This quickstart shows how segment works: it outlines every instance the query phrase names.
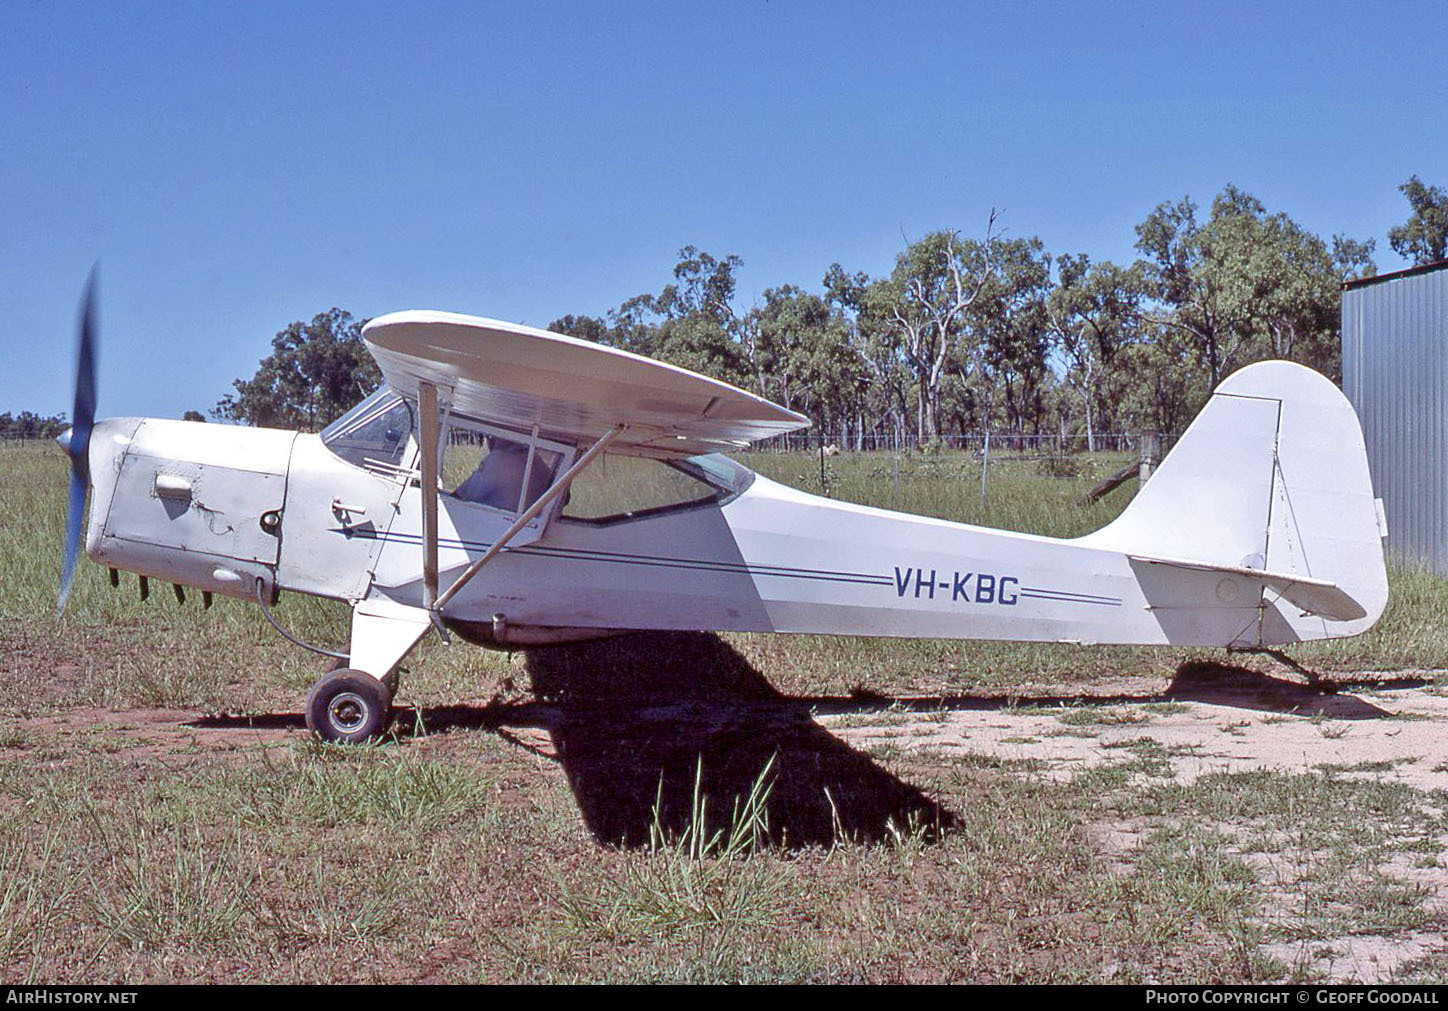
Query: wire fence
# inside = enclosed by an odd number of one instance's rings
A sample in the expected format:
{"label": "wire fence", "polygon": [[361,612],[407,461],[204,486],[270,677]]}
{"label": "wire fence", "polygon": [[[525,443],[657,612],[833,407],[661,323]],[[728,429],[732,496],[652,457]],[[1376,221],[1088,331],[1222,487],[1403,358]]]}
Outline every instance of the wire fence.
{"label": "wire fence", "polygon": [[[1174,444],[1178,436],[1174,434],[1134,433],[1098,433],[1090,438],[1083,434],[1035,433],[1031,434],[982,432],[978,433],[940,435],[933,443],[941,450],[976,454],[1014,452],[1036,456],[1065,457],[1090,451],[1111,453],[1140,452],[1144,442],[1156,437],[1162,454]],[[801,452],[905,452],[920,450],[923,446],[912,436],[902,437],[893,433],[851,433],[847,438],[816,431],[783,434],[751,444],[750,452],[788,453]],[[0,435],[0,445],[30,443],[55,439],[53,434],[8,434]],[[476,444],[482,441],[481,434],[452,429],[447,437],[450,444]]]}
{"label": "wire fence", "polygon": [[[1151,433],[1097,433],[1090,437],[1081,433],[1003,433],[987,432],[941,435],[934,442],[941,450],[976,454],[1010,452],[1041,456],[1068,456],[1086,452],[1141,452],[1143,445],[1155,439],[1162,453],[1176,442],[1178,435]],[[846,436],[815,431],[785,434],[757,442],[750,447],[753,452],[855,452],[906,452],[923,448],[915,438],[894,433],[851,433]]]}
{"label": "wire fence", "polygon": [[0,447],[7,446],[21,446],[53,441],[59,436],[41,435],[5,435],[0,437]]}

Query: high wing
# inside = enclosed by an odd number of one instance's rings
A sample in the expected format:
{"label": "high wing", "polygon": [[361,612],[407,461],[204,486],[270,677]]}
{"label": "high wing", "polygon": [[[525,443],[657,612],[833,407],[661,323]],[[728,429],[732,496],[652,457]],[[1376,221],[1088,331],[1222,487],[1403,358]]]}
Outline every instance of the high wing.
{"label": "high wing", "polygon": [[369,321],[362,336],[389,386],[411,400],[418,397],[420,383],[432,384],[452,411],[525,430],[536,426],[551,434],[590,442],[622,426],[609,451],[659,456],[684,456],[743,447],[751,442],[810,426],[806,417],[739,388],[669,364],[583,340],[517,324],[445,312],[415,310],[388,314]]}

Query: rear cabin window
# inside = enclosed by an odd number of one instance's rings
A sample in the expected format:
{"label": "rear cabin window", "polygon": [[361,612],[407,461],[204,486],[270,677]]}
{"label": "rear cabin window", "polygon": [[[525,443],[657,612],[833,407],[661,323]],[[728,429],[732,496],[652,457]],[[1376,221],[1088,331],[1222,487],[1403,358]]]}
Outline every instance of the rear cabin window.
{"label": "rear cabin window", "polygon": [[727,494],[724,489],[705,479],[705,472],[685,461],[677,465],[647,458],[606,453],[581,472],[573,481],[561,513],[564,518],[596,522],[625,519],[643,513],[715,501]]}

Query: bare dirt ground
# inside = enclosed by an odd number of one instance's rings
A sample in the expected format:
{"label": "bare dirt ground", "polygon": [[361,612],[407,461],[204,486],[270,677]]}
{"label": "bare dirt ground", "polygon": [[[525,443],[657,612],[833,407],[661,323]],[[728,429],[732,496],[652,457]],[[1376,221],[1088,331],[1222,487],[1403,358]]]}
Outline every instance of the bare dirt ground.
{"label": "bare dirt ground", "polygon": [[[1116,761],[1123,747],[1152,741],[1163,746],[1179,782],[1190,783],[1205,772],[1377,765],[1381,773],[1424,790],[1448,789],[1448,692],[1430,686],[1436,671],[1366,672],[1317,687],[1291,675],[1269,676],[1234,667],[1201,664],[1184,668],[1175,678],[1103,680],[1086,685],[1030,685],[1005,695],[777,697],[732,700],[723,708],[699,697],[653,705],[636,700],[597,709],[599,720],[635,719],[642,724],[670,723],[684,739],[739,720],[763,727],[807,717],[843,744],[860,751],[887,745],[907,751],[983,755],[1034,762],[1044,776],[1063,781],[1082,769]],[[306,734],[300,711],[208,715],[189,709],[71,707],[13,721],[10,726],[38,735],[63,737],[80,729],[108,734],[115,752],[141,756],[229,751],[288,740]],[[557,758],[557,731],[577,715],[577,706],[541,701],[471,700],[447,707],[399,708],[398,722],[404,735],[484,726],[507,733],[521,744]]]}
{"label": "bare dirt ground", "polygon": [[[714,639],[684,661],[711,674],[681,690],[677,670],[660,667],[655,684],[639,683],[632,670],[629,693],[619,694],[609,682],[569,680],[566,660],[529,660],[532,694],[399,711],[398,727],[408,749],[440,759],[477,760],[467,731],[487,730],[532,756],[538,778],[565,777],[589,833],[601,844],[643,844],[661,804],[664,822],[683,823],[698,761],[707,762],[706,785],[725,796],[739,793],[773,759],[785,817],[773,828],[788,846],[828,845],[842,835],[863,842],[884,839],[910,821],[949,825],[952,816],[909,771],[986,759],[1019,765],[1027,774],[1057,783],[1147,751],[1169,768],[1169,779],[1188,787],[1208,774],[1268,770],[1291,773],[1329,768],[1345,776],[1400,783],[1422,791],[1448,790],[1448,759],[1441,744],[1448,726],[1448,695],[1434,685],[1435,671],[1368,672],[1320,685],[1284,668],[1266,672],[1208,662],[1183,664],[1170,678],[1103,679],[1089,684],[1019,686],[1009,694],[788,696],[777,693]],[[301,713],[280,705],[264,713],[232,714],[170,708],[66,707],[13,718],[1,747],[23,749],[35,768],[81,763],[98,750],[143,777],[205,761],[252,762],[260,749],[304,740]],[[1358,932],[1265,946],[1264,953],[1315,978],[1365,982],[1388,980],[1403,965],[1448,952],[1448,935],[1434,928]],[[1127,871],[1145,843],[1152,826],[1116,819],[1089,826],[1086,836],[1098,859]],[[1448,868],[1404,857],[1380,870],[1426,891],[1434,914],[1448,911]],[[1270,854],[1241,854],[1268,883],[1279,873]],[[507,788],[525,803],[530,784],[515,779]]]}
{"label": "bare dirt ground", "polygon": [[1063,781],[1079,770],[1119,760],[1122,747],[1151,742],[1161,745],[1178,781],[1189,784],[1205,773],[1265,768],[1292,771],[1324,766],[1376,766],[1374,772],[1425,790],[1448,788],[1448,758],[1443,745],[1448,729],[1448,696],[1427,687],[1431,671],[1366,672],[1327,690],[1294,680],[1203,664],[1182,670],[1173,680],[1101,682],[1063,694],[1047,685],[1004,699],[901,699],[871,720],[840,711],[823,715],[820,723],[853,747],[866,748],[883,744],[1033,761],[1047,777]]}
{"label": "bare dirt ground", "polygon": [[[1422,790],[1448,790],[1448,758],[1443,743],[1448,732],[1448,695],[1428,686],[1434,671],[1365,672],[1324,694],[1323,687],[1204,664],[1155,685],[1102,682],[1063,696],[1049,686],[1002,701],[899,700],[871,717],[837,711],[820,717],[823,726],[853,748],[889,747],[1030,762],[1041,776],[1064,782],[1081,770],[1120,762],[1123,749],[1148,748],[1168,761],[1173,779],[1187,786],[1206,774],[1269,770],[1285,772],[1330,768],[1347,775],[1404,784]],[[1348,933],[1332,938],[1265,945],[1262,953],[1314,977],[1343,982],[1385,983],[1405,964],[1448,950],[1448,933],[1431,930],[1408,930],[1389,935]],[[1438,915],[1448,910],[1448,869],[1435,861],[1430,867],[1400,855],[1380,869],[1431,894],[1427,907]],[[1113,822],[1094,825],[1089,835],[1104,859],[1126,862],[1146,834],[1140,826]],[[1267,880],[1293,871],[1258,853],[1247,859]]]}
{"label": "bare dirt ground", "polygon": [[[1062,782],[1081,770],[1117,762],[1125,749],[1158,744],[1178,782],[1189,784],[1205,773],[1336,767],[1429,790],[1448,789],[1448,693],[1431,685],[1437,671],[1364,672],[1318,685],[1288,671],[1265,674],[1235,666],[1187,664],[1171,678],[1104,679],[1085,685],[1024,685],[1005,695],[789,697],[759,685],[700,685],[649,699],[646,690],[604,702],[602,697],[549,699],[544,669],[544,700],[473,700],[446,707],[399,708],[398,727],[408,738],[484,726],[549,759],[558,760],[566,741],[592,751],[636,736],[658,751],[657,728],[666,725],[677,739],[667,750],[693,755],[702,738],[717,752],[719,734],[748,729],[753,754],[780,747],[786,734],[810,726],[816,745],[829,738],[843,753],[898,748],[901,752],[984,756],[1031,763],[1040,775]],[[13,721],[26,739],[62,739],[80,732],[105,735],[108,753],[140,759],[240,751],[300,738],[306,733],[300,711],[208,715],[185,709],[71,707]],[[52,668],[55,685],[70,681],[60,666]],[[414,743],[425,748],[446,748],[442,739]]]}

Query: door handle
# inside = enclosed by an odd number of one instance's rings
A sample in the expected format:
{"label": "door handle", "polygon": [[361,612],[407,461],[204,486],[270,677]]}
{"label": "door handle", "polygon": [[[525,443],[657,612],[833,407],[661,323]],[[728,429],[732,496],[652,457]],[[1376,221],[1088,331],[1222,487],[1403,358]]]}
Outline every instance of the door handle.
{"label": "door handle", "polygon": [[347,504],[343,502],[338,498],[333,498],[331,505],[332,510],[339,520],[348,526],[356,525],[360,521],[354,520],[354,516],[365,517],[367,512],[367,507]]}

